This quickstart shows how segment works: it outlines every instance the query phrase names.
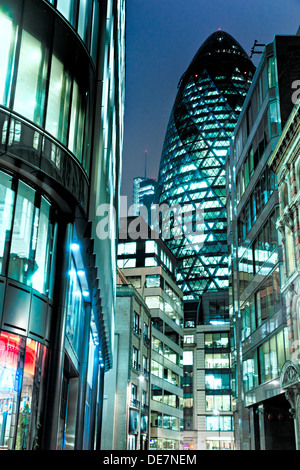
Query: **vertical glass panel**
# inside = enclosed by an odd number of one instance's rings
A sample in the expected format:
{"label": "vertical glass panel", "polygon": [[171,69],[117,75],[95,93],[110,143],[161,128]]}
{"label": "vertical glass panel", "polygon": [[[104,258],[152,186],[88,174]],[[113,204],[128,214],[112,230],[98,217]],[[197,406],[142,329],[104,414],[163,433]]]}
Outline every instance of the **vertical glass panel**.
{"label": "vertical glass panel", "polygon": [[279,131],[278,126],[279,122],[278,113],[278,108],[277,103],[278,102],[274,101],[270,103],[269,112],[270,123],[271,129],[271,136],[275,136],[277,135]]}
{"label": "vertical glass panel", "polygon": [[16,450],[25,450],[33,448],[35,437],[35,429],[38,409],[37,406],[39,394],[41,375],[41,360],[43,356],[42,352],[43,348],[41,344],[31,339],[27,339],[25,358],[24,365],[22,387],[19,408],[18,423],[16,441]]}
{"label": "vertical glass panel", "polygon": [[276,83],[275,70],[275,61],[274,57],[270,57],[268,60],[268,82],[269,88],[270,88],[274,87]]}
{"label": "vertical glass panel", "polygon": [[60,12],[67,20],[73,27],[75,23],[75,7],[77,3],[77,1],[71,0],[57,0],[57,8]]}
{"label": "vertical glass panel", "polygon": [[11,89],[11,83],[13,71],[13,65],[15,53],[16,38],[17,32],[17,28],[13,24],[12,20],[7,16],[4,13],[0,12],[0,62],[1,66],[0,71],[0,103],[5,106],[8,106],[9,101],[9,97]]}
{"label": "vertical glass panel", "polygon": [[80,0],[79,14],[78,23],[78,33],[82,39],[87,45],[89,47],[90,38],[92,7],[93,0]]}
{"label": "vertical glass panel", "polygon": [[46,124],[45,129],[64,144],[67,144],[67,138],[69,123],[70,90],[71,86],[71,80],[69,74],[65,69],[63,63],[54,56],[52,58],[50,81],[48,104],[47,111]]}
{"label": "vertical glass panel", "polygon": [[8,250],[11,231],[12,215],[13,211],[14,197],[14,193],[11,188],[12,184],[12,177],[0,171],[0,273],[5,275],[5,254],[7,257]]}
{"label": "vertical glass panel", "polygon": [[17,421],[16,404],[18,403],[20,392],[20,386],[22,379],[22,371],[20,367],[24,353],[25,347],[25,339],[9,333],[1,332],[0,335],[0,448],[12,449],[12,445],[13,439],[11,439],[17,426]]}
{"label": "vertical glass panel", "polygon": [[22,182],[19,182],[14,221],[10,257],[9,263],[8,276],[14,279],[29,285],[31,281],[31,276],[34,268],[33,264],[34,256],[35,240],[36,216],[34,204],[35,194],[34,190]]}
{"label": "vertical glass panel", "polygon": [[35,257],[35,262],[34,273],[32,277],[32,287],[42,293],[46,293],[48,285],[49,259],[49,221],[50,205],[43,197],[41,201],[39,222],[36,248]]}
{"label": "vertical glass panel", "polygon": [[14,110],[33,121],[38,125],[42,125],[45,94],[45,84],[46,72],[45,55],[43,51],[42,43],[37,39],[26,31],[23,29],[18,70],[14,103]]}
{"label": "vertical glass panel", "polygon": [[276,335],[277,347],[277,352],[278,368],[278,372],[279,374],[286,360],[285,354],[284,335],[283,330]]}
{"label": "vertical glass panel", "polygon": [[98,37],[99,17],[99,2],[96,0],[94,0],[93,5],[93,22],[92,26],[91,47],[91,55],[94,62],[96,62],[96,58],[98,42]]}
{"label": "vertical glass panel", "polygon": [[84,306],[82,296],[81,288],[78,279],[74,262],[72,259],[71,263],[71,267],[69,273],[70,280],[69,281],[69,287],[68,298],[67,313],[66,334],[77,354],[79,350],[79,338],[81,330],[83,318],[84,318]]}
{"label": "vertical glass panel", "polygon": [[70,127],[69,140],[69,144],[68,146],[72,153],[77,157],[80,162],[82,162],[83,146],[84,129],[85,119],[85,101],[80,92],[78,85],[74,80],[73,85],[72,101],[71,114]]}

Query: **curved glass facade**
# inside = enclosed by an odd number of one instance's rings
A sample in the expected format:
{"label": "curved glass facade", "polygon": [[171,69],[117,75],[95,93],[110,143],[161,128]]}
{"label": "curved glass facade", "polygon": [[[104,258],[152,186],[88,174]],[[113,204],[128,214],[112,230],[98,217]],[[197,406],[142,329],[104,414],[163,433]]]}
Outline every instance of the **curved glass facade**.
{"label": "curved glass facade", "polygon": [[227,252],[225,164],[231,138],[248,89],[254,73],[255,68],[243,49],[230,35],[222,31],[217,31],[208,38],[200,48],[180,81],[178,93],[172,110],[165,138],[161,159],[158,182],[159,205],[167,204],[169,208],[181,205],[188,214],[183,221],[194,229],[178,238],[178,221],[173,224],[170,233],[170,238],[166,243],[178,260],[177,273],[177,282],[184,294],[184,299],[194,299],[206,292],[222,291],[228,287],[228,257]]}
{"label": "curved glass facade", "polygon": [[[100,448],[104,371],[112,367],[115,304],[116,244],[110,240],[100,240],[96,235],[96,208],[107,201],[118,207],[120,170],[122,150],[125,64],[125,0],[4,0],[0,0],[0,394],[0,449],[86,450]],[[117,232],[117,218],[112,233]]]}
{"label": "curved glass facade", "polygon": [[[0,0],[0,56],[1,60],[0,81],[0,105],[8,108],[18,115],[42,128],[71,152],[76,158],[85,172],[89,174],[90,159],[91,115],[93,94],[94,70],[89,56],[79,40],[75,41],[64,21],[43,2],[31,0],[10,2],[6,0]],[[78,32],[89,46],[96,41],[92,37],[92,31],[97,34],[87,22],[93,10],[98,17],[97,8],[92,9],[95,2],[81,1],[77,8],[84,9],[85,14],[76,22]],[[62,5],[77,3],[78,2],[57,2],[57,8],[66,14]]]}

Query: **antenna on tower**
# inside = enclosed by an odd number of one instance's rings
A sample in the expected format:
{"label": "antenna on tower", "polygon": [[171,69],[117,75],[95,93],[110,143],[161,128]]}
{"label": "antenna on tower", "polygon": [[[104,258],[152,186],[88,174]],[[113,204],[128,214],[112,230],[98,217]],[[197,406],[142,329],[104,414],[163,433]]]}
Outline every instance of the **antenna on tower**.
{"label": "antenna on tower", "polygon": [[145,150],[145,177],[146,179],[147,167],[147,150]]}
{"label": "antenna on tower", "polygon": [[262,50],[256,51],[255,50],[256,47],[263,47],[266,45],[264,44],[259,44],[256,39],[254,42],[253,48],[252,46],[250,58],[252,58],[253,54],[261,54],[263,51]]}

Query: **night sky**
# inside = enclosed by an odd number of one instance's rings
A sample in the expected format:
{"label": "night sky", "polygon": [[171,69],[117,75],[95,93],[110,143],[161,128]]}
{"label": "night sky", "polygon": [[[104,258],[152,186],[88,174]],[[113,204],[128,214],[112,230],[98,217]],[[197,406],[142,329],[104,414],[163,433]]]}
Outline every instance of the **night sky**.
{"label": "night sky", "polygon": [[[234,37],[249,55],[255,39],[264,44],[272,41],[276,34],[296,34],[300,23],[300,0],[209,0],[127,0],[126,48],[126,79],[125,124],[121,195],[128,197],[128,203],[132,204],[132,193],[133,177],[145,175],[145,151],[147,151],[147,177],[157,179],[161,152],[171,110],[176,96],[179,80],[199,48],[208,36],[220,28]],[[253,64],[258,65],[259,55],[253,55]]]}

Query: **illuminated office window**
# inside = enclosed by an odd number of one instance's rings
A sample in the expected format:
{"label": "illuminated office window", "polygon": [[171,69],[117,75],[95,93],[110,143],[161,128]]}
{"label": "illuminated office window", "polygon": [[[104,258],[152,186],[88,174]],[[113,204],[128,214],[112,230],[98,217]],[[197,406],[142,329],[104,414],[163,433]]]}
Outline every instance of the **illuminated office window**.
{"label": "illuminated office window", "polygon": [[85,119],[85,101],[80,92],[78,85],[76,81],[74,81],[73,84],[72,105],[71,108],[70,131],[69,136],[69,142],[68,146],[72,153],[82,162],[84,129]]}
{"label": "illuminated office window", "polygon": [[76,0],[57,0],[57,8],[63,16],[67,19],[70,24],[74,25],[75,17],[74,11],[77,4]]}
{"label": "illuminated office window", "polygon": [[22,35],[20,55],[19,61],[15,95],[14,102],[14,110],[21,114],[25,117],[33,121],[38,125],[42,125],[43,121],[44,102],[45,98],[46,72],[46,56],[41,42],[25,30],[23,30]]}
{"label": "illuminated office window", "polygon": [[17,196],[15,213],[10,256],[9,265],[8,276],[16,280],[29,285],[31,284],[31,278],[34,268],[34,252],[35,246],[37,221],[38,214],[34,204],[35,196],[34,190],[20,181]]}
{"label": "illuminated office window", "polygon": [[14,59],[16,40],[16,34],[17,28],[13,24],[12,20],[7,16],[4,13],[0,12],[0,61],[1,65],[0,74],[0,103],[5,106],[8,106],[11,87],[11,83],[13,70]]}
{"label": "illuminated office window", "polygon": [[53,55],[52,59],[50,81],[48,103],[45,129],[63,143],[67,144],[67,136],[69,124],[69,109],[70,103],[71,81],[70,77],[63,64],[60,60]]}
{"label": "illuminated office window", "polygon": [[12,178],[4,173],[0,172],[0,232],[0,273],[5,275],[4,254],[5,248],[8,243],[11,229],[12,217],[14,201],[15,196],[12,187]]}

